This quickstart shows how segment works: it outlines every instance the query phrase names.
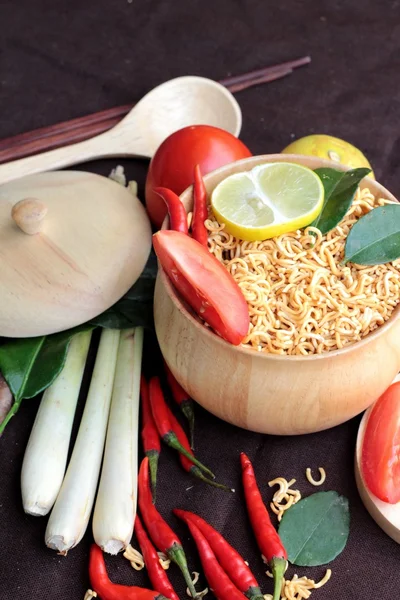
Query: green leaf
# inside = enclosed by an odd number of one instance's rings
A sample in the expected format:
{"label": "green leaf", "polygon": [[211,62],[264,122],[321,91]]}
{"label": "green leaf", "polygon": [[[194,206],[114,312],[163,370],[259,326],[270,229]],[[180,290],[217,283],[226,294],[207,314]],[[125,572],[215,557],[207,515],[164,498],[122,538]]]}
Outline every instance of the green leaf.
{"label": "green leaf", "polygon": [[322,234],[326,234],[339,224],[349,210],[360,182],[363,178],[369,174],[371,170],[366,168],[358,168],[344,172],[329,168],[319,168],[314,171],[319,177],[323,183],[325,194],[323,207],[320,214],[311,225],[319,229]]}
{"label": "green leaf", "polygon": [[67,352],[71,339],[76,333],[93,329],[93,325],[83,325],[70,330],[47,336],[31,338],[12,339],[0,346],[0,370],[14,397],[14,403],[4,421],[0,426],[0,434],[10,419],[18,410],[23,399],[33,398],[52,384],[61,371],[65,363]]}
{"label": "green leaf", "polygon": [[72,329],[51,335],[32,338],[13,339],[0,347],[0,370],[9,387],[16,401],[27,398],[32,398],[48,387],[55,379],[62,369],[64,365],[69,344],[72,338],[76,333],[93,329],[92,325],[83,325]]}
{"label": "green leaf", "polygon": [[339,495],[334,491],[316,493],[300,501],[284,513],[279,529],[279,534],[288,554],[288,560],[293,564],[300,566],[315,566],[324,565],[330,562],[342,552],[348,539],[350,519],[348,501],[345,497]]}
{"label": "green leaf", "polygon": [[392,204],[384,206],[377,207],[361,218],[353,225],[346,241],[344,263],[351,261],[352,262],[361,265],[373,265],[382,264],[393,261],[400,258],[400,204]]}
{"label": "green leaf", "polygon": [[90,322],[104,328],[113,328],[124,329],[138,326],[142,326],[148,329],[153,329],[153,303],[154,289],[157,272],[157,260],[154,251],[152,251],[143,273],[131,289],[116,304]]}

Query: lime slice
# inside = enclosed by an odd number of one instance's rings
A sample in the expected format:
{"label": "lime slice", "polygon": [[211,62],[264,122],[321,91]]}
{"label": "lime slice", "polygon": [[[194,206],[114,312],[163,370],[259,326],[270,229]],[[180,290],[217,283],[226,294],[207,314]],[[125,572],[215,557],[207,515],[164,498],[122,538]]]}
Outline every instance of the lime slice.
{"label": "lime slice", "polygon": [[322,209],[324,197],[324,190],[321,180],[311,169],[292,163],[281,162],[260,165],[247,172],[237,173],[226,178],[212,192],[211,201],[212,209],[217,219],[225,225],[225,230],[236,237],[249,241],[258,241],[278,236],[307,226],[318,216]]}

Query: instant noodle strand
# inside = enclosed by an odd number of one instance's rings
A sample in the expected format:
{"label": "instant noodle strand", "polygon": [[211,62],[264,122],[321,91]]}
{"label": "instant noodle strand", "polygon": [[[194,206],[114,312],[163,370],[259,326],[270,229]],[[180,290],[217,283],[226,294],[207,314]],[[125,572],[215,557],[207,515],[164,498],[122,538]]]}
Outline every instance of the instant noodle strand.
{"label": "instant noodle strand", "polygon": [[388,320],[400,299],[400,259],[390,263],[374,266],[342,265],[346,238],[353,224],[361,217],[376,207],[393,203],[383,199],[375,199],[368,187],[358,191],[352,206],[346,216],[336,228],[323,236],[318,229],[311,227],[260,242],[242,241],[228,234],[211,213],[205,223],[209,236],[209,250],[226,267],[240,287],[248,304],[250,317],[249,332],[242,345],[260,351],[284,355],[300,355],[317,354],[342,348],[347,345],[359,341]]}

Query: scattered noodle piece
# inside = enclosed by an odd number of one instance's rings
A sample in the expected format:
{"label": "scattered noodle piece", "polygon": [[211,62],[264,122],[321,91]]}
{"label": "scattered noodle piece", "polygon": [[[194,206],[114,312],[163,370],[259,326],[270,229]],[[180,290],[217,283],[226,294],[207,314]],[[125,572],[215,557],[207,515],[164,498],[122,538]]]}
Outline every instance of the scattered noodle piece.
{"label": "scattered noodle piece", "polygon": [[126,549],[123,555],[130,563],[133,568],[138,571],[142,570],[145,566],[144,560],[142,554],[134,548],[129,544]]}
{"label": "scattered noodle piece", "polygon": [[276,485],[280,488],[276,491],[270,504],[271,510],[277,515],[279,523],[280,522],[285,511],[295,504],[301,499],[301,495],[300,491],[291,489],[291,487],[296,482],[296,478],[289,481],[282,477],[278,477],[268,482],[269,487]]}
{"label": "scattered noodle piece", "polygon": [[114,169],[112,170],[109,176],[110,179],[113,180],[121,185],[125,187],[127,183],[125,174],[124,170],[124,166],[119,165]]}
{"label": "scattered noodle piece", "polygon": [[97,597],[97,593],[96,592],[91,590],[92,589],[88,589],[85,594],[84,599],[85,600],[92,600],[92,599]]}
{"label": "scattered noodle piece", "polygon": [[327,570],[324,577],[316,585],[314,582],[314,589],[317,589],[325,585],[329,580],[331,576],[332,572],[330,569],[327,569]]}
{"label": "scattered noodle piece", "polygon": [[137,197],[138,193],[138,185],[136,181],[132,180],[128,183],[127,187],[128,191],[130,191],[133,196]]}
{"label": "scattered noodle piece", "polygon": [[[310,579],[305,576],[299,578],[297,574],[294,575],[291,580],[282,580],[281,600],[300,600],[309,598],[312,590],[320,588],[326,584],[331,577],[332,572],[329,568],[326,572],[324,577],[317,583],[312,579]],[[267,594],[263,596],[265,600],[272,600],[272,594]],[[268,570],[266,573],[270,578],[274,577]]]}
{"label": "scattered noodle piece", "polygon": [[[205,589],[197,593],[196,597],[201,598],[208,594],[209,590],[207,586]],[[195,586],[199,579],[199,573],[194,571],[193,574],[193,580],[192,578],[193,586],[194,584]],[[192,597],[189,588],[186,588],[186,593],[191,599]]]}
{"label": "scattered noodle piece", "polygon": [[[126,559],[130,561],[132,568],[138,571],[142,570],[145,566],[143,555],[139,551],[135,549],[129,544],[123,555]],[[165,553],[161,552],[157,552],[159,559],[160,564],[164,570],[168,569],[170,565],[170,560]]]}
{"label": "scattered noodle piece", "polygon": [[164,570],[168,570],[171,563],[171,561],[168,557],[164,552],[158,551],[160,552],[157,552],[159,559],[160,564]]}
{"label": "scattered noodle piece", "polygon": [[315,486],[319,486],[323,484],[325,482],[326,478],[326,473],[324,469],[325,468],[319,467],[320,478],[318,481],[314,479],[312,475],[311,468],[307,468],[306,471],[306,477],[309,482],[313,485]]}

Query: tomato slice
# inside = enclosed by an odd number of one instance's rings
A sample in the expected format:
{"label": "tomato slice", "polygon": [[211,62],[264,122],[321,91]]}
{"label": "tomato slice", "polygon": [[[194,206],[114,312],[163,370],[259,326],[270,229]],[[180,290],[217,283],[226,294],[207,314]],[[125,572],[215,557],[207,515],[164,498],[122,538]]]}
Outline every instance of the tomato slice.
{"label": "tomato slice", "polygon": [[400,502],[400,382],[391,385],[377,401],[371,411],[365,431],[362,449],[361,464],[362,473],[366,484],[369,490],[382,501],[394,504]]}
{"label": "tomato slice", "polygon": [[247,334],[250,322],[248,307],[244,297],[238,285],[221,263],[203,246],[199,242],[180,232],[169,230],[164,230],[156,233],[153,237],[154,249],[163,268],[172,282],[174,286],[195,312],[223,338],[234,345],[239,345]]}

